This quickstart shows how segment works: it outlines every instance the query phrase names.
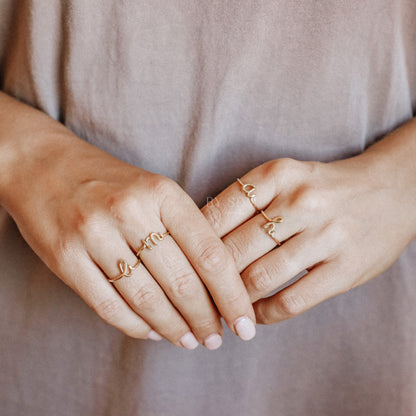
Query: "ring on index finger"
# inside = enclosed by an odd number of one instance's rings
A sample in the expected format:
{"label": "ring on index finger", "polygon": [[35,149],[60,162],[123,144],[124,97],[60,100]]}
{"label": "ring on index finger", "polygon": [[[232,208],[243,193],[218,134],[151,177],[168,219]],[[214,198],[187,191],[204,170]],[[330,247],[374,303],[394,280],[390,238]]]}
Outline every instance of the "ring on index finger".
{"label": "ring on index finger", "polygon": [[263,227],[264,227],[268,234],[273,240],[277,244],[278,248],[282,243],[276,238],[276,225],[283,222],[283,217],[279,216],[272,218],[269,217],[264,211],[259,209],[256,204],[255,201],[256,196],[255,191],[256,187],[252,184],[246,184],[241,181],[241,179],[237,178],[238,183],[241,185],[243,191],[249,200],[252,205],[256,210],[259,213],[264,217],[267,222]]}
{"label": "ring on index finger", "polygon": [[242,179],[237,178],[237,180],[241,186],[243,191],[256,211],[260,212],[260,211],[255,202],[256,194],[254,193],[256,188],[255,185],[251,184],[245,184],[240,180]]}

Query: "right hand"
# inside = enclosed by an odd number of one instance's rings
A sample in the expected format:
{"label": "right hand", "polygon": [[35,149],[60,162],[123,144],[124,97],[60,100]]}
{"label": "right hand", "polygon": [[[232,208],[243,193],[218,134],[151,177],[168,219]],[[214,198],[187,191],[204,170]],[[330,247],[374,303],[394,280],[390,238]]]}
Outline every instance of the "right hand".
{"label": "right hand", "polygon": [[[190,197],[172,180],[129,165],[80,139],[60,124],[38,112],[36,127],[43,124],[48,128],[36,128],[37,134],[29,142],[17,144],[13,149],[14,159],[8,170],[9,183],[2,187],[1,202],[12,216],[26,241],[51,270],[80,295],[102,319],[132,337],[157,339],[159,334],[174,344],[192,349],[198,345],[196,340],[212,350],[221,344],[222,329],[220,315],[224,318],[231,330],[245,340],[251,338],[255,332],[255,316],[248,295],[231,256]],[[111,284],[108,279],[121,274],[117,263],[123,259],[130,265],[136,264],[137,260],[135,253],[150,232],[163,233],[167,231],[171,234],[151,250],[145,248],[140,255],[142,262],[130,277],[123,277]]]}

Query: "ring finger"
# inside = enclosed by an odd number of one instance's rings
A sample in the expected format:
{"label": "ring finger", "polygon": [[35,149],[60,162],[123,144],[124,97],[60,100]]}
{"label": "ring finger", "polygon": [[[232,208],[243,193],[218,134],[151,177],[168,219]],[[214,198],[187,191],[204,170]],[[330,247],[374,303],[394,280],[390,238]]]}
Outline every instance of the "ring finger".
{"label": "ring finger", "polygon": [[209,348],[221,345],[221,336],[223,331],[219,315],[212,302],[206,289],[186,257],[176,243],[172,236],[167,235],[160,240],[155,233],[150,235],[145,246],[142,239],[142,248],[140,252],[140,257],[148,270],[157,280],[170,300],[186,320],[198,340]]}
{"label": "ring finger", "polygon": [[[173,306],[163,291],[151,275],[142,264],[139,264],[129,277],[123,277],[112,283],[115,288],[135,312],[141,317],[159,334],[178,346],[182,346],[188,349],[194,349],[198,344],[188,325],[180,314]],[[119,267],[121,260],[131,266],[136,265],[138,261],[135,255],[117,231],[107,231],[111,238],[101,238],[93,245],[94,249],[89,253],[96,263],[109,278],[113,278],[121,274]],[[105,234],[105,230],[101,230],[101,234]]]}

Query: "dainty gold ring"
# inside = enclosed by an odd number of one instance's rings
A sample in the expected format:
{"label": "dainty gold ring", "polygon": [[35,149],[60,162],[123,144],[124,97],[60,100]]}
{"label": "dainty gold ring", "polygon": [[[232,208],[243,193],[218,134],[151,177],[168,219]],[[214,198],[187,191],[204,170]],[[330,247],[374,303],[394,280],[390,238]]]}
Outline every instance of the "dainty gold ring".
{"label": "dainty gold ring", "polygon": [[129,265],[125,260],[121,260],[118,262],[118,266],[120,270],[120,274],[113,278],[108,278],[109,282],[114,282],[122,278],[123,277],[129,277],[132,275],[133,271],[137,269],[141,262],[140,258],[134,266]]}
{"label": "dainty gold ring", "polygon": [[255,201],[256,196],[255,191],[256,187],[252,184],[244,184],[238,177],[237,180],[241,186],[242,190],[249,199],[251,204],[255,208],[257,212],[261,214],[267,222],[263,227],[267,232],[267,233],[273,240],[277,244],[278,248],[282,243],[276,238],[276,225],[283,222],[283,217],[279,216],[272,218],[269,217],[264,211],[259,209],[256,204]]}
{"label": "dainty gold ring", "polygon": [[260,212],[260,211],[255,202],[256,194],[254,193],[256,188],[255,189],[255,185],[251,184],[245,184],[240,180],[242,179],[237,178],[237,180],[241,186],[242,188],[242,190],[248,198],[253,207],[257,210],[256,211]]}
{"label": "dainty gold ring", "polygon": [[144,249],[152,250],[154,246],[157,246],[159,242],[163,240],[169,235],[170,235],[169,231],[168,231],[164,233],[159,233],[153,232],[149,234],[146,238],[142,240],[142,244],[138,250],[137,249],[136,256],[139,258],[141,254]]}
{"label": "dainty gold ring", "polygon": [[280,216],[272,218],[268,217],[266,213],[262,210],[260,211],[261,215],[266,219],[267,223],[262,227],[269,231],[267,231],[268,235],[272,238],[277,245],[277,247],[281,246],[282,243],[276,238],[276,224],[284,222],[283,221],[283,217]]}

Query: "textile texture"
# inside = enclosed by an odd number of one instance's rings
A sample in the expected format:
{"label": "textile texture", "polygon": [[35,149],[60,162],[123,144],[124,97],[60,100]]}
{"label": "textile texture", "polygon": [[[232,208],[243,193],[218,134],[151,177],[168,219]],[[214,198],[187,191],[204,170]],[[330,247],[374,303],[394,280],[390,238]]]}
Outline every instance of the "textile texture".
{"label": "textile texture", "polygon": [[[330,161],[355,155],[412,117],[416,108],[416,3],[412,0],[242,0],[150,0],[55,0],[0,0],[0,86],[3,91],[51,115],[85,140],[130,163],[177,180],[199,206],[249,170],[266,161],[282,157],[310,160]],[[246,344],[226,330],[223,347],[213,353],[201,347],[189,353],[162,341],[158,343],[130,339],[100,320],[82,300],[49,271],[26,244],[8,215],[0,210],[0,414],[7,416],[97,416],[223,415],[346,416],[416,416],[416,243],[412,243],[389,271],[365,285],[330,300],[295,319],[271,326],[258,326],[258,336]]]}

